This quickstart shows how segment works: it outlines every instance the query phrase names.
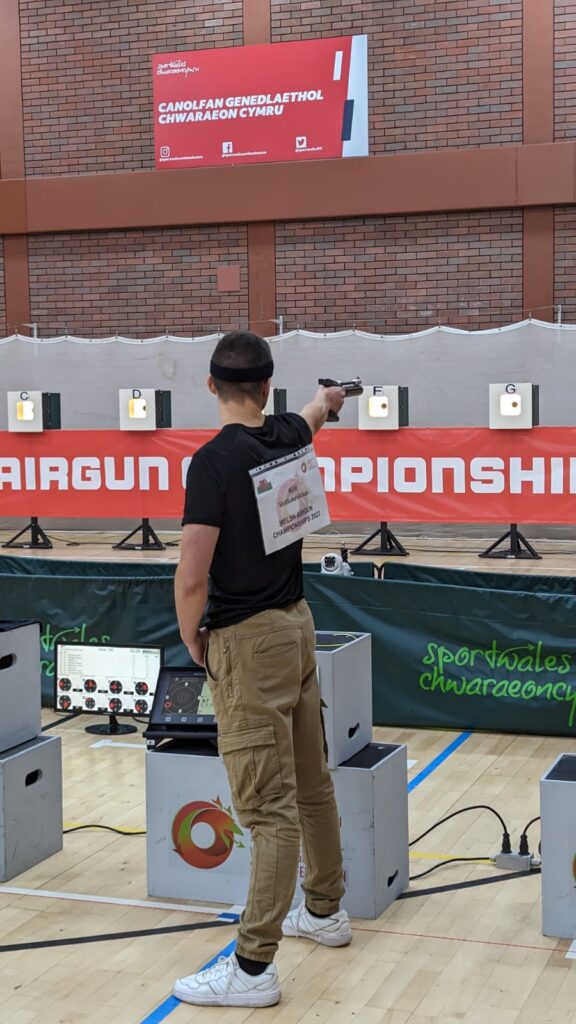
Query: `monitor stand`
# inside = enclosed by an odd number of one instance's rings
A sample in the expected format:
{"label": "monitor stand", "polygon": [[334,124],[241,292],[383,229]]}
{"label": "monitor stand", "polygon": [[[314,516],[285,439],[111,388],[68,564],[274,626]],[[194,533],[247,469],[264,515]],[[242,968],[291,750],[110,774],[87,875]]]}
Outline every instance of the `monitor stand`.
{"label": "monitor stand", "polygon": [[124,724],[120,724],[114,714],[109,714],[109,723],[96,725],[87,726],[84,730],[88,733],[99,735],[120,735],[134,733],[138,731],[136,726]]}

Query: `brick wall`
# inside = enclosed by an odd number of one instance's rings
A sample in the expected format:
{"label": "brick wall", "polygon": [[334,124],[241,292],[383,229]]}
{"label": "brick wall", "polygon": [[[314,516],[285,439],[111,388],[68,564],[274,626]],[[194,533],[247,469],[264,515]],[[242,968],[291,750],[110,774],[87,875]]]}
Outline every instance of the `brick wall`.
{"label": "brick wall", "polygon": [[500,211],[488,213],[464,213],[292,223],[277,226],[277,307],[289,329],[298,326],[320,330],[343,329],[351,326],[386,333],[422,330],[439,322],[468,329],[478,329],[502,325],[522,317],[522,211]]}
{"label": "brick wall", "polygon": [[554,275],[555,279],[554,302],[562,305],[562,322],[576,323],[576,207],[556,207],[555,212],[555,270]]}
{"label": "brick wall", "polygon": [[154,167],[152,109],[152,81],[151,58],[154,53],[242,44],[242,0],[139,0],[110,0],[104,3],[69,0],[20,0],[24,120],[27,175],[38,176],[150,169]]}
{"label": "brick wall", "polygon": [[517,143],[522,141],[522,47],[521,0],[478,0],[469,4],[458,0],[396,0],[392,4],[378,0],[272,0],[272,41],[367,33],[369,52],[369,86],[372,154],[468,146]]}
{"label": "brick wall", "polygon": [[576,138],[576,3],[555,0],[554,41],[555,139],[559,141]]}
{"label": "brick wall", "polygon": [[4,277],[4,264],[3,241],[2,237],[0,237],[0,337],[7,335],[9,333],[6,322],[5,300]]}
{"label": "brick wall", "polygon": [[[245,227],[229,226],[204,228],[168,228],[161,230],[128,231],[29,236],[31,320],[38,322],[41,335],[56,335],[65,332],[78,335],[101,336],[119,333],[131,336],[152,336],[163,333],[166,327],[173,333],[191,335],[247,323],[248,316],[247,291],[247,240]],[[217,287],[217,267],[240,264],[240,292],[218,292]]]}
{"label": "brick wall", "polygon": [[[78,174],[153,168],[151,55],[157,52],[242,44],[242,0],[200,0],[192,5],[188,0],[114,0],[102,5],[82,0],[21,0],[22,64],[26,163],[28,175]],[[272,0],[272,40],[280,41],[366,32],[369,37],[372,153],[521,142],[521,0],[478,0],[469,6],[459,0],[419,0],[399,0],[394,4],[383,4],[381,0],[335,0],[320,4],[318,0]],[[560,12],[575,5],[559,4]]]}

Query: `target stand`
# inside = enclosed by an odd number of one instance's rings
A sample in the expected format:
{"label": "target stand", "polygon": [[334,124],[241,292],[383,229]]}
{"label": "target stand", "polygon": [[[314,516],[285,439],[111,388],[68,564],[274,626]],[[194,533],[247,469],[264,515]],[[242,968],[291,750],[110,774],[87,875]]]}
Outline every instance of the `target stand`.
{"label": "target stand", "polygon": [[[541,560],[541,557],[520,531],[516,523],[512,523],[509,530],[502,535],[482,553],[477,557],[484,558],[500,559],[507,558]],[[506,541],[510,541],[507,547],[501,547],[501,545],[505,545]]]}
{"label": "target stand", "polygon": [[[165,550],[166,545],[162,543],[150,523],[149,518],[143,518],[140,524],[119,542],[113,546],[113,550]],[[135,535],[140,535],[142,539],[138,542],[129,543]]]}
{"label": "target stand", "polygon": [[[352,554],[361,555],[375,555],[398,556],[403,557],[410,554],[403,546],[398,539],[389,528],[387,522],[381,522],[377,529],[357,547],[353,549]],[[379,538],[379,546],[370,548],[367,546],[373,541]]]}
{"label": "target stand", "polygon": [[[52,549],[54,546],[40,525],[37,517],[32,516],[29,523],[13,537],[1,546],[8,549],[27,549],[31,550]],[[26,541],[22,541],[19,539],[29,533],[30,531],[30,539]]]}

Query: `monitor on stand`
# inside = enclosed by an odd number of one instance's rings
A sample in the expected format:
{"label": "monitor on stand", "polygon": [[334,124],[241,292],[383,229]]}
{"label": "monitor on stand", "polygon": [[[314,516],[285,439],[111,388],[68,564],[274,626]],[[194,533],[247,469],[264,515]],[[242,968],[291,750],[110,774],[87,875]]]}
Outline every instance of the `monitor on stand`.
{"label": "monitor on stand", "polygon": [[137,732],[136,726],[118,723],[118,717],[149,716],[153,701],[162,661],[162,647],[155,646],[115,645],[71,643],[56,643],[54,706],[55,710],[108,716],[108,722],[85,727],[87,732],[100,735],[117,735]]}

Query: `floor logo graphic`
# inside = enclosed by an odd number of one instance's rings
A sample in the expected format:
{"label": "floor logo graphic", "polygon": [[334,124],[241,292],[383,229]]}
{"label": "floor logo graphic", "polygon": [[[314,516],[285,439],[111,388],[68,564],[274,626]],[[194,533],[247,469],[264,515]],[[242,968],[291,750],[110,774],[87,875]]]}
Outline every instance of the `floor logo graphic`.
{"label": "floor logo graphic", "polygon": [[[219,866],[227,860],[234,847],[244,848],[244,843],[240,840],[244,833],[234,820],[231,807],[225,808],[218,796],[213,802],[195,801],[187,804],[178,811],[172,825],[172,838],[175,852],[189,865],[201,869],[211,869]],[[210,826],[214,834],[214,841],[210,847],[198,847],[192,837],[193,826],[201,823]]]}

